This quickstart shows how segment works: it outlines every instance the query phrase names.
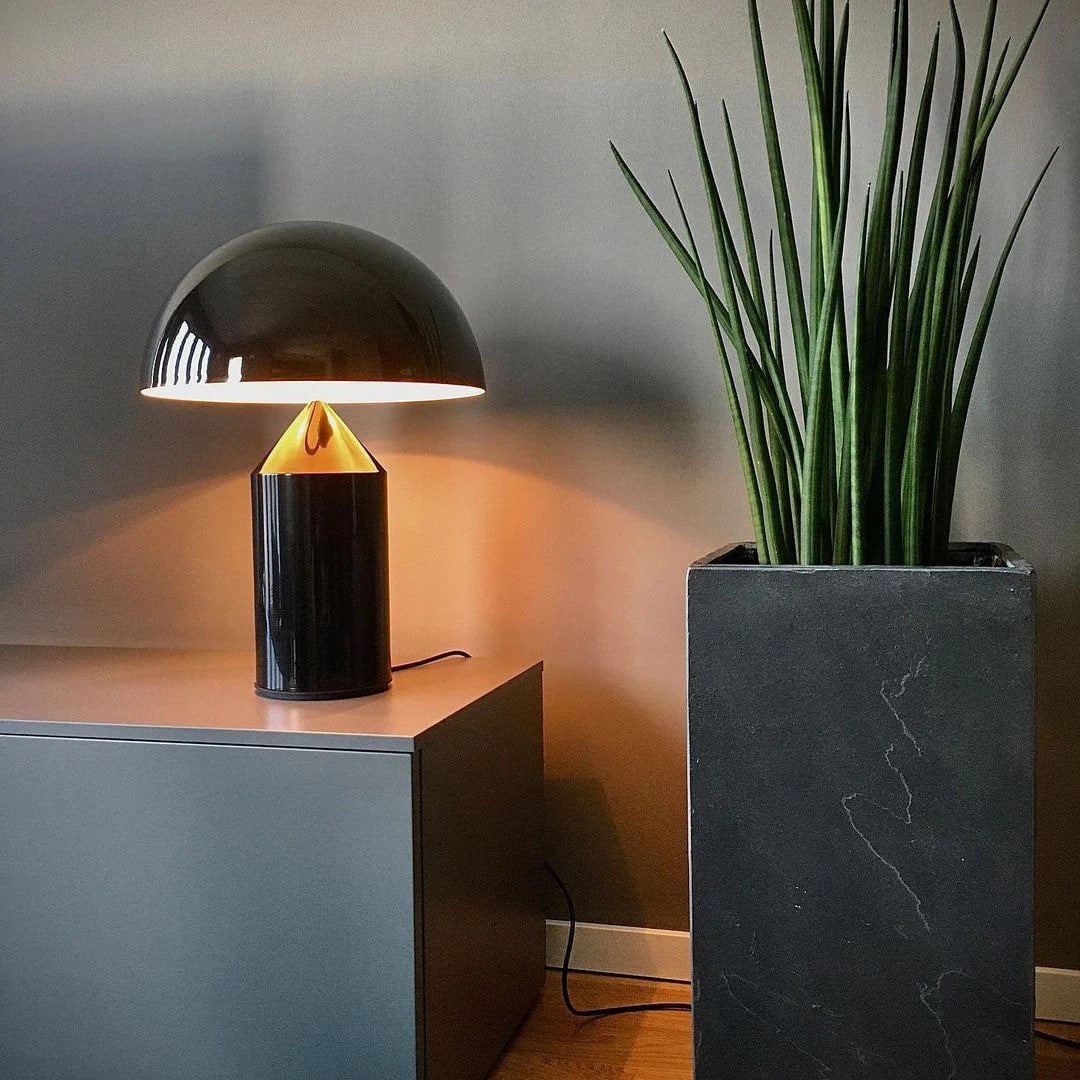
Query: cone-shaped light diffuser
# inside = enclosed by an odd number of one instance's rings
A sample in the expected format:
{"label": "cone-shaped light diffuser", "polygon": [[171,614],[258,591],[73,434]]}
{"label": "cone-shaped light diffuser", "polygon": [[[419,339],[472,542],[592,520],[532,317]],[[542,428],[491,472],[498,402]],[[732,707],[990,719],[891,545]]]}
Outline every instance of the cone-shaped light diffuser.
{"label": "cone-shaped light diffuser", "polygon": [[378,471],[378,464],[335,411],[324,402],[314,401],[299,414],[258,469],[261,474],[365,473]]}

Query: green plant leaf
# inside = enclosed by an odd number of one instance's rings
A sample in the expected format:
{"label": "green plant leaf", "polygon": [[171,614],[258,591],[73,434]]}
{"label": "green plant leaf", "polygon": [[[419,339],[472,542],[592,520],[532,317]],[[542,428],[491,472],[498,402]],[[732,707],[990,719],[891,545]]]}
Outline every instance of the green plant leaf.
{"label": "green plant leaf", "polygon": [[975,143],[975,150],[981,149],[986,142],[1000,113],[1050,5],[1050,0],[1045,0],[1032,27],[1024,41],[1017,56],[1000,88],[989,103],[979,125]]}
{"label": "green plant leaf", "polygon": [[782,561],[780,509],[774,470],[769,455],[764,420],[762,400],[755,392],[754,363],[743,324],[725,232],[725,216],[710,156],[706,145],[697,104],[683,65],[671,41],[665,33],[664,37],[676,67],[690,118],[713,230],[714,243],[731,326],[730,335],[739,363],[744,391],[751,449],[757,472],[768,551],[770,561]]}
{"label": "green plant leaf", "polygon": [[719,319],[719,308],[712,292],[705,288],[704,270],[685,209],[675,181],[669,172],[671,185],[690,245],[691,257],[709,313],[715,344],[721,363],[724,384],[734,428],[750,506],[752,524],[759,552],[764,552],[768,562],[768,543],[764,527],[760,493],[745,422]]}
{"label": "green plant leaf", "polygon": [[776,122],[775,111],[764,49],[756,0],[748,0],[751,37],[763,130],[768,158],[782,259],[784,265],[793,344],[799,376],[805,401],[809,364],[809,334],[798,249],[794,233],[793,218]]}
{"label": "green plant leaf", "polygon": [[829,391],[826,359],[830,353],[835,311],[838,302],[840,274],[850,181],[850,121],[845,117],[844,157],[839,205],[830,248],[832,255],[826,282],[822,312],[811,365],[810,398],[807,420],[803,469],[803,500],[800,524],[800,559],[805,563],[815,563],[826,556],[824,540],[819,531],[821,511],[818,495],[823,473],[823,456],[829,452],[824,444],[825,424],[824,416]]}
{"label": "green plant leaf", "polygon": [[1058,153],[1059,147],[1051,155],[1035,181],[1017,216],[1001,254],[986,294],[980,315],[970,343],[951,414],[951,429],[950,456],[954,471],[966,423],[973,388],[998,294],[1006,266],[1025,218],[1040,187]]}
{"label": "green plant leaf", "polygon": [[614,143],[608,143],[617,164],[631,189],[664,240],[703,298],[715,305],[722,327],[727,331],[730,325],[729,314],[715,291],[706,278],[699,277],[693,258],[622,156]]}
{"label": "green plant leaf", "polygon": [[[835,0],[791,0],[806,98],[810,153],[810,256],[804,283],[757,2],[748,0],[750,39],[775,221],[769,231],[766,279],[731,114],[720,100],[740,235],[736,240],[706,142],[699,106],[679,56],[665,33],[686,102],[714,242],[717,282],[709,282],[680,191],[670,182],[689,248],[613,145],[613,156],[628,185],[704,301],[715,341],[744,474],[759,555],[762,562],[875,562],[921,564],[940,558],[948,538],[959,456],[970,399],[1006,262],[1049,164],[1043,170],[1018,214],[972,331],[966,330],[982,244],[974,235],[987,158],[987,142],[1046,13],[1045,3],[1010,65],[1010,42],[994,48],[997,1],[987,0],[980,48],[967,88],[967,56],[955,0],[948,3],[957,59],[933,186],[923,175],[940,52],[940,25],[933,38],[904,168],[899,161],[908,121],[909,0],[893,0],[886,103],[875,174],[861,216],[853,291],[847,296],[844,274],[853,149],[846,85],[851,13],[845,1],[837,24]],[[788,332],[801,412],[796,414],[783,352]],[[782,324],[777,249],[785,283],[787,326]],[[970,335],[962,369],[956,378],[962,342]]]}

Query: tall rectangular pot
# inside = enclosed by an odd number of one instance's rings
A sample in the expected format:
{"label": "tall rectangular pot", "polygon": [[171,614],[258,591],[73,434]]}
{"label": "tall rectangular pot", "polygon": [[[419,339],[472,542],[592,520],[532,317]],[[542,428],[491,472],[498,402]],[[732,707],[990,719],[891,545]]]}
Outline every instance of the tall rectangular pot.
{"label": "tall rectangular pot", "polygon": [[995,545],[955,545],[943,567],[758,567],[751,546],[741,544],[693,564],[688,573],[688,676],[695,1077],[703,1080],[1033,1080],[1033,570],[1009,549]]}

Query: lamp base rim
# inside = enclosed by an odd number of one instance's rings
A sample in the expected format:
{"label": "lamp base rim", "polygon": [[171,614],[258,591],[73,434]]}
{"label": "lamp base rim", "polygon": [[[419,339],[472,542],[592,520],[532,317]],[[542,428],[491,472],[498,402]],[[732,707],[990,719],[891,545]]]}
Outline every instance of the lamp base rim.
{"label": "lamp base rim", "polygon": [[291,691],[267,689],[256,684],[254,688],[256,695],[266,699],[300,701],[336,700],[370,696],[385,692],[391,687],[392,679],[362,688],[352,688],[343,690],[323,691]]}

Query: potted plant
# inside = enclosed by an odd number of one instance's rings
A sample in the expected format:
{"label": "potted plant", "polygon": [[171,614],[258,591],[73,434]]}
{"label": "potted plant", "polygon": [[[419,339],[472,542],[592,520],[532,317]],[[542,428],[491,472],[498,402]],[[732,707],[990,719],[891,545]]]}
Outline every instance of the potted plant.
{"label": "potted plant", "polygon": [[990,138],[1046,9],[1014,52],[994,44],[996,2],[989,0],[979,51],[969,66],[959,17],[950,7],[955,72],[937,167],[926,154],[939,57],[940,28],[910,109],[908,3],[895,0],[880,164],[864,199],[851,199],[851,131],[845,83],[849,9],[836,16],[833,0],[792,0],[809,116],[811,168],[810,237],[798,244],[756,1],[749,0],[750,33],[775,215],[766,246],[758,243],[731,119],[721,110],[732,197],[723,196],[694,96],[676,49],[667,41],[685,95],[707,204],[715,263],[709,270],[673,178],[673,214],[666,217],[613,145],[614,156],[632,190],[703,299],[714,336],[750,504],[755,541],[725,548],[692,565],[688,575],[688,681],[695,1054],[698,1080],[804,1078],[1030,1079],[1033,1074],[1033,572],[1028,564],[1003,545],[949,543],[960,442],[1005,263],[1048,165],[1038,174],[978,303],[976,213]]}

